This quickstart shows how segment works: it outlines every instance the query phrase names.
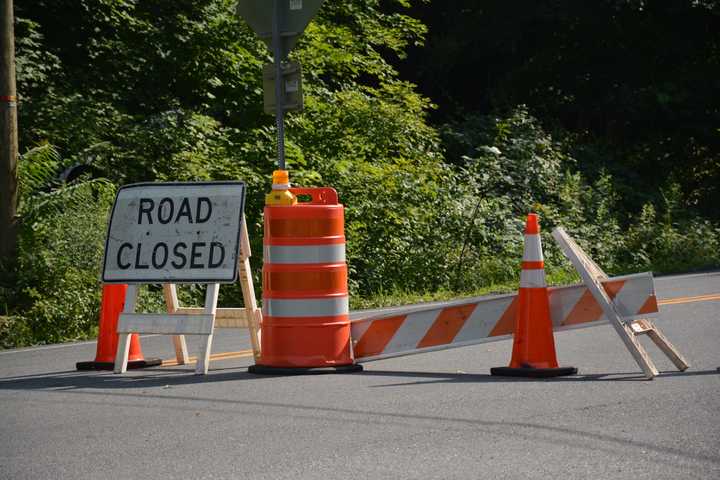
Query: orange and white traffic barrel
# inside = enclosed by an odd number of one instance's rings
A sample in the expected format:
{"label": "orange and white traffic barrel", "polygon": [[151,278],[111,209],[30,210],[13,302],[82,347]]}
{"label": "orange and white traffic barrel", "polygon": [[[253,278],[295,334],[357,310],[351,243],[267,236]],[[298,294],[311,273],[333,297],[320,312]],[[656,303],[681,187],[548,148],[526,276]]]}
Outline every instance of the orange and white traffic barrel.
{"label": "orange and white traffic barrel", "polygon": [[261,353],[258,362],[248,370],[253,373],[301,373],[355,371],[362,370],[361,366],[354,363],[351,344],[344,228],[344,206],[339,203],[336,191],[331,188],[289,188],[287,172],[273,175],[275,185],[282,185],[267,196],[264,212],[263,318],[261,325]]}

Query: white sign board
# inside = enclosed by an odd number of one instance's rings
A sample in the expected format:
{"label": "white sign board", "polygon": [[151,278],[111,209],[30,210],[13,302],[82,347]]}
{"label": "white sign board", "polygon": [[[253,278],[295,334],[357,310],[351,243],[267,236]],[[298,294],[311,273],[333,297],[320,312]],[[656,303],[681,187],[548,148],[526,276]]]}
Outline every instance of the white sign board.
{"label": "white sign board", "polygon": [[238,259],[245,192],[245,185],[241,182],[198,182],[194,183],[146,183],[127,185],[119,190],[113,208],[107,234],[102,281],[108,283],[234,283],[238,273]]}

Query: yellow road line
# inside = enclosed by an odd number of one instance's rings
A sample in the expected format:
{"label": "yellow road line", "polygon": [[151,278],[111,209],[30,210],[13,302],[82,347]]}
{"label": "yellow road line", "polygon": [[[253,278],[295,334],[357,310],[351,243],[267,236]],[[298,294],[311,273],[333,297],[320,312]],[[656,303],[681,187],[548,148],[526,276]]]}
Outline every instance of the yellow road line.
{"label": "yellow road line", "polygon": [[[226,352],[214,354],[210,355],[210,360],[216,360],[247,357],[254,355],[251,349],[233,352]],[[162,360],[162,366],[175,366],[179,365],[176,359]],[[197,362],[197,357],[192,356],[188,358],[187,364],[192,364]]]}
{"label": "yellow road line", "polygon": [[695,302],[706,301],[720,300],[720,294],[707,294],[709,295],[704,295],[685,297],[677,297],[658,301],[658,305],[671,305],[689,303]]}
{"label": "yellow road line", "polygon": [[[692,296],[671,298],[658,301],[658,305],[672,305],[705,301],[709,301],[720,300],[720,294],[710,294],[706,295]],[[249,357],[253,355],[253,351],[250,349],[233,352],[224,352],[210,355],[210,360],[216,360]],[[177,366],[178,362],[174,359],[170,359],[162,361],[162,366]],[[192,364],[197,362],[197,357],[189,357],[187,364]]]}

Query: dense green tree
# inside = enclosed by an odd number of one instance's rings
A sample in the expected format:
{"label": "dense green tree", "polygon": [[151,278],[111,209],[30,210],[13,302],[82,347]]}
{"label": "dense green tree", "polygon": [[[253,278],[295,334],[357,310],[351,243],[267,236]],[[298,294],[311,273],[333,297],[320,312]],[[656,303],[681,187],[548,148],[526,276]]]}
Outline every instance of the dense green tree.
{"label": "dense green tree", "polygon": [[677,181],[682,187],[682,202],[691,210],[716,219],[720,218],[720,89],[720,8],[716,1],[647,0],[606,0],[590,2],[547,0],[528,2],[489,0],[485,1],[460,0],[416,5],[413,12],[430,27],[425,47],[413,49],[402,73],[417,83],[421,91],[440,106],[434,119],[439,123],[459,120],[471,114],[501,113],[524,103],[548,128],[564,130],[570,135],[581,170],[595,179],[608,170],[615,177],[626,205],[636,212],[646,200],[658,200],[660,188]]}
{"label": "dense green tree", "polygon": [[[303,64],[305,111],[287,115],[287,163],[295,184],[335,186],[345,207],[352,301],[384,293],[473,292],[481,287],[516,283],[522,249],[522,219],[529,210],[541,212],[545,235],[553,225],[565,225],[610,273],[652,269],[667,272],[720,264],[720,229],[696,213],[716,216],[718,99],[717,8],[714,2],[572,1],[509,2],[340,0],[326,2],[290,56]],[[0,345],[8,346],[86,337],[94,332],[99,302],[99,272],[108,208],[117,186],[138,181],[243,179],[248,185],[246,212],[259,273],[262,207],[275,161],[274,117],[262,113],[261,65],[272,60],[267,48],[234,13],[234,0],[39,0],[17,3],[16,33],[21,130],[19,259],[14,283],[0,281]],[[545,241],[550,278],[567,279],[569,268],[551,242]],[[238,305],[239,291],[223,288],[220,302]],[[162,308],[159,297],[150,293],[141,298],[143,308]],[[184,301],[200,298],[199,288],[182,289]]]}

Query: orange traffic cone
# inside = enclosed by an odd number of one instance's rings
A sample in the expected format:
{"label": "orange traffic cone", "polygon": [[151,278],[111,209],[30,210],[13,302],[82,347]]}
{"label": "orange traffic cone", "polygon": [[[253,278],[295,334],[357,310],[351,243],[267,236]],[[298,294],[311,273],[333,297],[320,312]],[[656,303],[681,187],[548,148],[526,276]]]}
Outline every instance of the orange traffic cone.
{"label": "orange traffic cone", "polygon": [[[123,308],[127,285],[119,284],[105,284],[103,288],[96,356],[94,361],[80,362],[75,363],[77,370],[113,370],[118,343],[117,324],[119,316]],[[137,334],[132,334],[131,339],[128,368],[141,368],[161,365],[162,361],[158,358],[144,359],[141,349],[139,338]]]}
{"label": "orange traffic cone", "polygon": [[518,297],[518,306],[516,316],[512,357],[509,367],[491,368],[491,375],[529,377],[550,377],[577,374],[577,369],[573,367],[559,368],[557,363],[544,267],[544,262],[540,237],[538,214],[528,214],[525,232],[525,243]]}

